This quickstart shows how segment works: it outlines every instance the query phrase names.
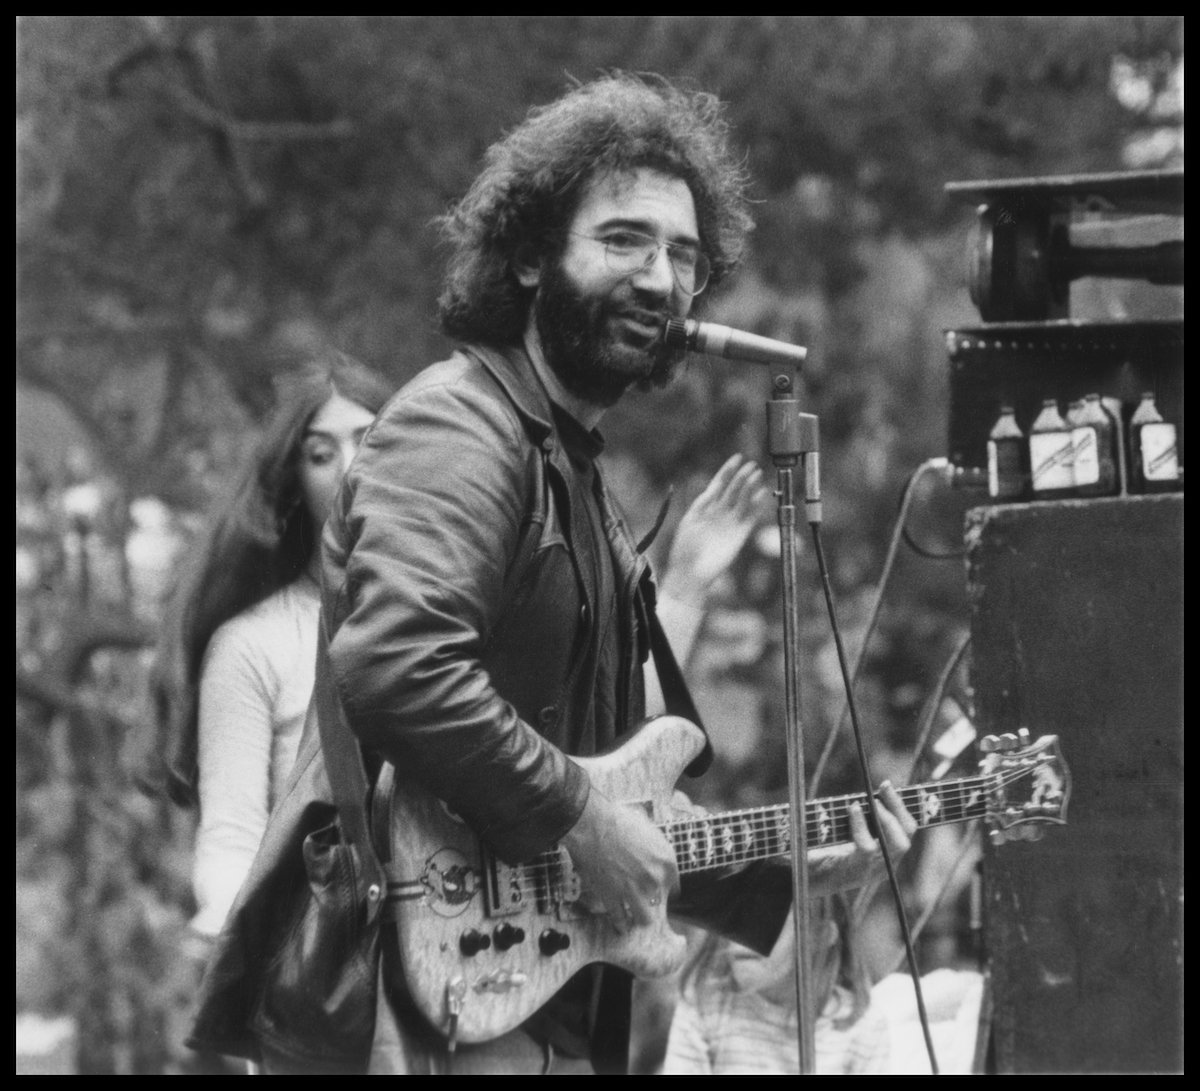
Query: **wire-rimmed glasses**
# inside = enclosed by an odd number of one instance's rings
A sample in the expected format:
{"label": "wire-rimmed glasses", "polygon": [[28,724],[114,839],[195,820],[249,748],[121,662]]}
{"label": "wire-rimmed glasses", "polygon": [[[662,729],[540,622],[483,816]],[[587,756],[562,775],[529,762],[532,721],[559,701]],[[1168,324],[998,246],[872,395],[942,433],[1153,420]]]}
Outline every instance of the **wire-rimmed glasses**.
{"label": "wire-rimmed glasses", "polygon": [[659,250],[665,247],[676,284],[685,295],[694,296],[700,294],[707,285],[711,268],[707,256],[695,245],[662,241],[651,235],[627,229],[620,229],[597,235],[575,232],[570,233],[600,243],[604,246],[606,262],[611,272],[623,276],[632,275],[648,267],[656,260]]}

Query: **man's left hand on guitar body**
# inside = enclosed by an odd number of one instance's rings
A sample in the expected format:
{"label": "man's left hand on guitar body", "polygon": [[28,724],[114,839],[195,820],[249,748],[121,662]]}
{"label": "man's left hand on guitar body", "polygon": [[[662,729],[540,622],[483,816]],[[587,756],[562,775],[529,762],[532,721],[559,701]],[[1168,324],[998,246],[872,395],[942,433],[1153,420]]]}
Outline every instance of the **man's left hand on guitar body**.
{"label": "man's left hand on guitar body", "polygon": [[[823,897],[842,890],[861,886],[878,877],[883,867],[883,855],[880,842],[872,836],[862,809],[857,802],[849,806],[849,822],[852,842],[820,848],[810,848],[808,857],[811,897]],[[881,837],[885,839],[889,855],[893,862],[897,861],[911,848],[911,838],[920,825],[905,807],[893,785],[885,781],[878,791],[877,798],[880,804],[875,810]]]}

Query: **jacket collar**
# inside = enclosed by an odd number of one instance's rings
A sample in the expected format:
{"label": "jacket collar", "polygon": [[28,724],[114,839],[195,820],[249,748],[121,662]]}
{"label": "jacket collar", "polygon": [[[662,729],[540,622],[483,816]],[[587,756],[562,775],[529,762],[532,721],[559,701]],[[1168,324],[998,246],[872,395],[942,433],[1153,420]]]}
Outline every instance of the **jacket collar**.
{"label": "jacket collar", "polygon": [[[478,360],[499,384],[524,421],[533,442],[547,452],[561,473],[566,473],[565,458],[557,432],[552,422],[552,411],[549,396],[523,347],[515,345],[501,349],[476,343],[461,346],[462,351]],[[651,530],[637,545],[632,545],[632,567],[639,570],[646,565],[642,555],[656,537],[663,523],[672,497],[669,493]],[[618,517],[610,521],[620,525],[616,530],[611,524],[606,527],[610,536],[629,538],[629,532],[622,519]],[[616,508],[605,489],[605,502],[609,512],[615,515]]]}
{"label": "jacket collar", "polygon": [[462,346],[462,351],[478,360],[497,382],[524,421],[534,443],[541,447],[554,433],[550,399],[525,350],[519,346],[508,346],[502,349],[473,343]]}

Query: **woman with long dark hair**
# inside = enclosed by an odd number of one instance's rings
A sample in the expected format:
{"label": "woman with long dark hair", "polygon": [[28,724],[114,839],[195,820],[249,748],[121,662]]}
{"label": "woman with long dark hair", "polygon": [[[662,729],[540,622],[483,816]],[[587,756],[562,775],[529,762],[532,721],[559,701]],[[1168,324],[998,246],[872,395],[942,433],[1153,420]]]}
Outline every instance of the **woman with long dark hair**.
{"label": "woman with long dark hair", "polygon": [[381,376],[341,352],[329,351],[310,358],[279,379],[277,403],[252,454],[213,513],[179,585],[160,651],[156,698],[166,741],[168,789],[176,802],[200,804],[192,879],[197,906],[191,929],[202,946],[218,932],[258,849],[271,807],[294,760],[313,684],[320,599],[317,562],[321,529],[344,472],[362,436],[393,389]]}

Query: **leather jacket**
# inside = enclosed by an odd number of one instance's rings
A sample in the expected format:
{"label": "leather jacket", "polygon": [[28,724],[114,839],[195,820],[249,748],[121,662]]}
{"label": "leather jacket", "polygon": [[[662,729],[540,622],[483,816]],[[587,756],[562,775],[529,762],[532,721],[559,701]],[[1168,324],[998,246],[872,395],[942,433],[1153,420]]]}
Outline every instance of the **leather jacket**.
{"label": "leather jacket", "polygon": [[[328,523],[323,544],[324,606],[329,623],[332,672],[348,722],[367,753],[388,760],[460,814],[503,860],[516,864],[552,846],[576,823],[588,796],[588,778],[569,756],[600,751],[642,719],[641,663],[648,653],[644,635],[648,570],[619,515],[604,497],[603,519],[615,566],[620,653],[618,699],[613,708],[594,710],[595,679],[576,668],[598,611],[577,550],[583,514],[574,509],[575,471],[556,432],[547,395],[523,352],[470,347],[425,370],[386,405],[364,437]],[[516,587],[508,578],[521,568]]]}

